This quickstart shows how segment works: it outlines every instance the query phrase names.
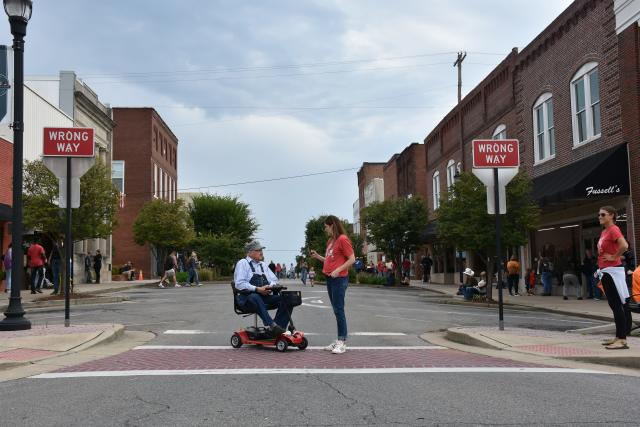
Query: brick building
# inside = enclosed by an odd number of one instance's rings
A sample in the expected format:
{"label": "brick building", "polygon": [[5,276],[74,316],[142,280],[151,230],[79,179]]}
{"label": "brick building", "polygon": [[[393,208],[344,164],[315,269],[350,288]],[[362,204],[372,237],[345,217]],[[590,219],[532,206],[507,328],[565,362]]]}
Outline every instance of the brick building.
{"label": "brick building", "polygon": [[177,195],[177,171],[178,139],[156,111],[152,108],[113,108],[113,116],[117,126],[114,130],[114,181],[124,195],[124,206],[118,210],[118,225],[113,234],[114,258],[114,265],[119,266],[128,261],[132,261],[136,269],[141,269],[147,278],[156,276],[159,270],[158,263],[149,245],[139,246],[133,240],[132,226],[144,203],[157,198],[175,202]]}
{"label": "brick building", "polygon": [[[533,181],[533,196],[542,208],[541,224],[526,246],[518,249],[523,269],[533,264],[538,253],[543,253],[554,261],[559,272],[571,261],[581,262],[586,249],[594,249],[600,232],[596,215],[599,205],[614,205],[620,213],[619,226],[635,250],[640,242],[640,227],[634,226],[634,218],[640,218],[640,168],[632,167],[632,161],[640,156],[640,0],[576,0],[519,53],[516,48],[484,79],[464,97],[425,138],[425,153],[427,197],[431,217],[436,222],[439,202],[455,179],[457,172],[471,170],[471,140],[482,138],[516,138],[520,140],[521,168]],[[465,265],[483,269],[482,261],[469,254],[439,244],[432,229],[428,245],[434,256],[434,281],[452,283]],[[395,155],[385,166],[385,187],[394,186],[398,196],[398,182],[386,182],[387,176],[397,176],[398,161]]]}
{"label": "brick building", "polygon": [[[364,208],[374,202],[380,202],[384,200],[384,182],[383,180],[385,163],[377,163],[365,162],[357,172],[359,196],[357,201],[358,205],[357,213],[360,233],[363,238],[364,243],[363,252],[367,254],[367,262],[377,262],[379,255],[374,245],[367,243],[366,238],[366,230],[361,221],[361,215]],[[354,206],[354,212],[356,211]]]}

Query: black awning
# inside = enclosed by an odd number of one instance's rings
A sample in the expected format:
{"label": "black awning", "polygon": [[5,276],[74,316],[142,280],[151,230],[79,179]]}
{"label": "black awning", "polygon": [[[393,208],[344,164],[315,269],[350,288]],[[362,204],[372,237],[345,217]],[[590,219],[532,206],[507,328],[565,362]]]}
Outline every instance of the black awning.
{"label": "black awning", "polygon": [[12,210],[11,206],[4,204],[0,203],[0,221],[10,221],[12,218]]}
{"label": "black awning", "polygon": [[569,200],[596,200],[600,198],[611,198],[630,194],[628,154],[626,144],[622,144],[581,160],[562,168],[534,179],[532,197],[542,206]]}
{"label": "black awning", "polygon": [[424,243],[433,243],[437,241],[437,221],[434,220],[428,223],[424,230],[420,234],[420,240]]}

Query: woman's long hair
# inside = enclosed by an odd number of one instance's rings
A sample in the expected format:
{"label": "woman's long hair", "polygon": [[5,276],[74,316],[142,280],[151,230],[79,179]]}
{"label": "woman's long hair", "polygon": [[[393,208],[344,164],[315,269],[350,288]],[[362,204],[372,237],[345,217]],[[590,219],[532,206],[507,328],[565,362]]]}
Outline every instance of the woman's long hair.
{"label": "woman's long hair", "polygon": [[346,235],[346,232],[342,223],[339,218],[333,215],[328,215],[324,221],[324,224],[331,226],[332,232],[332,238],[335,239],[341,235]]}

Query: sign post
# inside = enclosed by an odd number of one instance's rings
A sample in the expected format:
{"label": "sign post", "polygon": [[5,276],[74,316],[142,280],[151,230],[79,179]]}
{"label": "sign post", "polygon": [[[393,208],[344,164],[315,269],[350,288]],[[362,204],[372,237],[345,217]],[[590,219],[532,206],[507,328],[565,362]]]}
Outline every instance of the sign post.
{"label": "sign post", "polygon": [[[43,151],[45,164],[58,178],[61,184],[64,178],[64,186],[60,185],[59,200],[59,207],[66,208],[65,257],[65,284],[64,288],[65,300],[65,327],[70,326],[70,285],[73,268],[72,210],[80,205],[79,184],[79,178],[94,164],[94,130],[90,128],[44,128]],[[72,158],[77,157],[80,164],[77,171],[73,171]],[[72,180],[77,180],[77,187],[76,198],[72,193],[73,189]],[[66,169],[63,176],[62,168]]]}
{"label": "sign post", "polygon": [[[473,140],[473,172],[487,187],[487,210],[489,214],[495,214],[497,276],[498,285],[499,313],[499,330],[504,330],[503,291],[502,273],[503,269],[501,238],[502,233],[501,214],[506,214],[506,184],[517,174],[519,165],[519,140]],[[491,287],[491,278],[488,278],[488,286]],[[491,186],[493,190],[493,201],[490,192]],[[492,177],[486,173],[492,170]]]}

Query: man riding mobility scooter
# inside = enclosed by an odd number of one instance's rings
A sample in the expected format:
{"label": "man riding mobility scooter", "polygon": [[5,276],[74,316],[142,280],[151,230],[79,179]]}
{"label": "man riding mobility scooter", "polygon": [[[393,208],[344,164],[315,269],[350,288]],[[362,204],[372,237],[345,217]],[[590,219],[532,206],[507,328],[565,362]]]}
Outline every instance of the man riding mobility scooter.
{"label": "man riding mobility scooter", "polygon": [[[285,352],[290,345],[304,351],[309,344],[302,331],[296,331],[291,316],[292,308],[301,304],[301,291],[286,291],[286,287],[277,285],[268,287],[273,295],[278,295],[282,298],[278,304],[267,304],[267,310],[279,308],[284,310],[288,317],[289,324],[287,332],[276,333],[264,327],[259,327],[257,323],[257,309],[249,298],[240,298],[241,294],[247,296],[253,292],[242,290],[238,290],[235,286],[235,282],[231,283],[234,300],[234,311],[239,315],[247,316],[254,313],[254,325],[239,330],[234,333],[230,340],[232,347],[239,348],[244,344],[275,346],[278,351]],[[256,274],[253,265],[249,262],[250,267],[253,274],[250,283],[256,287],[268,285],[268,281],[263,270],[261,274]]]}

